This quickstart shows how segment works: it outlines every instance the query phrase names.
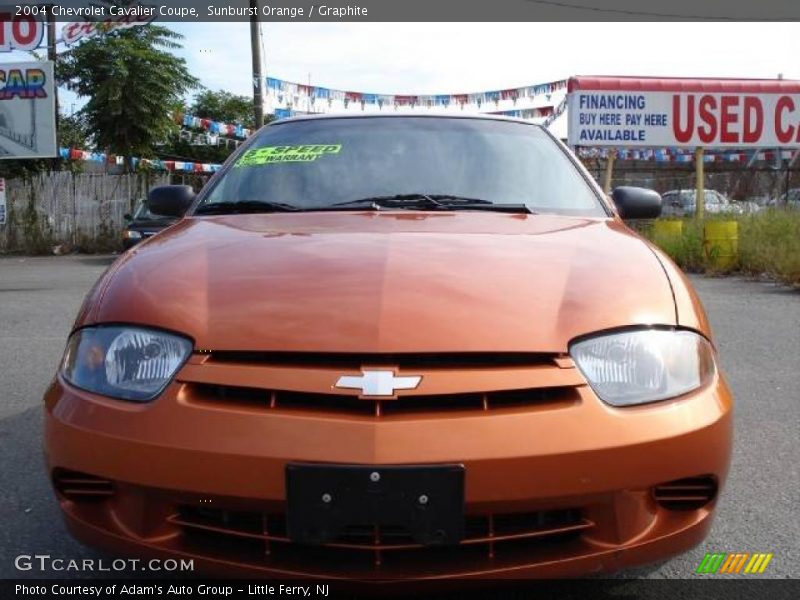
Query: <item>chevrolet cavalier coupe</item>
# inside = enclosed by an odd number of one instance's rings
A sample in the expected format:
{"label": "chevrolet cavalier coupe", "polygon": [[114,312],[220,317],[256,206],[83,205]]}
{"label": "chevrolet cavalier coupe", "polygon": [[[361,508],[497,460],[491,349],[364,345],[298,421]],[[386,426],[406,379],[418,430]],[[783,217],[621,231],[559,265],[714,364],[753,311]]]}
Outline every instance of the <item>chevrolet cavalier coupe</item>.
{"label": "chevrolet cavalier coupe", "polygon": [[181,185],[154,188],[148,200],[152,213],[184,218],[121,256],[97,282],[78,313],[61,366],[44,399],[46,464],[69,529],[80,540],[126,556],[190,558],[208,572],[286,577],[324,577],[360,580],[563,577],[615,570],[671,557],[698,544],[709,532],[731,453],[732,404],[703,309],[689,282],[666,256],[623,224],[623,219],[656,217],[662,203],[656,192],[623,186],[607,198],[568,149],[541,126],[489,116],[370,116],[288,118],[260,129],[197,195]]}

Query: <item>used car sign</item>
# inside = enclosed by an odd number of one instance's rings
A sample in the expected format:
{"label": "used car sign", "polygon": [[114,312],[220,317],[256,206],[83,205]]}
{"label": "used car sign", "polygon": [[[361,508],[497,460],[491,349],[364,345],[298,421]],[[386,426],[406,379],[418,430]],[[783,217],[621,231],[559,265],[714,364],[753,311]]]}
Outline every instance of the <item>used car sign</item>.
{"label": "used car sign", "polygon": [[800,145],[800,82],[778,80],[748,81],[725,80],[591,77],[573,77],[569,84],[569,142],[574,145],[655,146],[770,148]]}

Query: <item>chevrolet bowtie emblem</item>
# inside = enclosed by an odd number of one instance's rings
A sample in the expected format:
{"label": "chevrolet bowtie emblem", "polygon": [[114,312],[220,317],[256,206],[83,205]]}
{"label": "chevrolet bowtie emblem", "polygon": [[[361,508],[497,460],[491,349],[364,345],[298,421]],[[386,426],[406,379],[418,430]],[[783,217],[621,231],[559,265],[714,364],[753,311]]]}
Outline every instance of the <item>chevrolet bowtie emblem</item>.
{"label": "chevrolet bowtie emblem", "polygon": [[372,371],[362,370],[362,376],[344,376],[340,377],[335,385],[336,388],[353,389],[357,389],[361,390],[361,395],[366,396],[394,396],[396,390],[402,390],[415,389],[419,384],[422,378],[421,376],[405,376],[401,377],[395,376],[394,371]]}

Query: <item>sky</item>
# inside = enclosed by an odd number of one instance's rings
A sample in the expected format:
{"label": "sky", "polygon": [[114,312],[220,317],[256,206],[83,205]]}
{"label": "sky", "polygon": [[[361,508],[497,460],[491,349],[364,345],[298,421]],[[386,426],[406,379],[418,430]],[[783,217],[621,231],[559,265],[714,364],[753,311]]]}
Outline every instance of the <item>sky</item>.
{"label": "sky", "polygon": [[[393,94],[459,93],[511,88],[560,79],[579,74],[750,77],[774,78],[781,72],[787,78],[800,78],[800,40],[796,23],[355,23],[268,23],[263,24],[266,74],[284,80],[313,84],[336,89]],[[186,37],[182,54],[206,87],[246,94],[251,93],[249,24],[245,23],[174,24]]]}
{"label": "sky", "polygon": [[[267,22],[262,24],[266,75],[290,81],[352,91],[392,94],[464,93],[519,87],[584,74],[743,77],[800,78],[800,37],[795,23],[283,23]],[[252,94],[249,23],[165,23],[185,36],[183,49],[178,52],[205,87],[248,95]],[[69,93],[62,93],[61,102],[66,113],[79,108],[82,102]],[[0,56],[0,61],[28,59],[16,53]]]}

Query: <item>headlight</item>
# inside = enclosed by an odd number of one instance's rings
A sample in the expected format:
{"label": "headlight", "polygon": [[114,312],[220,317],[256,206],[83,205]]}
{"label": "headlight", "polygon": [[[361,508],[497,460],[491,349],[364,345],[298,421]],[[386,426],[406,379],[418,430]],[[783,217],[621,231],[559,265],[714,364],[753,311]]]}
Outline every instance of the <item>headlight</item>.
{"label": "headlight", "polygon": [[62,375],[73,385],[91,392],[122,399],[144,402],[154,399],[163,390],[192,351],[192,342],[180,336],[136,327],[108,326],[80,329],[72,335],[67,345],[62,367]]}
{"label": "headlight", "polygon": [[136,230],[129,230],[127,229],[123,231],[123,238],[126,239],[140,239],[143,237],[141,232]]}
{"label": "headlight", "polygon": [[687,331],[661,330],[638,330],[602,335],[571,344],[570,354],[594,391],[600,399],[613,406],[628,406],[672,398],[699,388],[712,378],[715,368],[713,349],[708,341],[700,335]]}

